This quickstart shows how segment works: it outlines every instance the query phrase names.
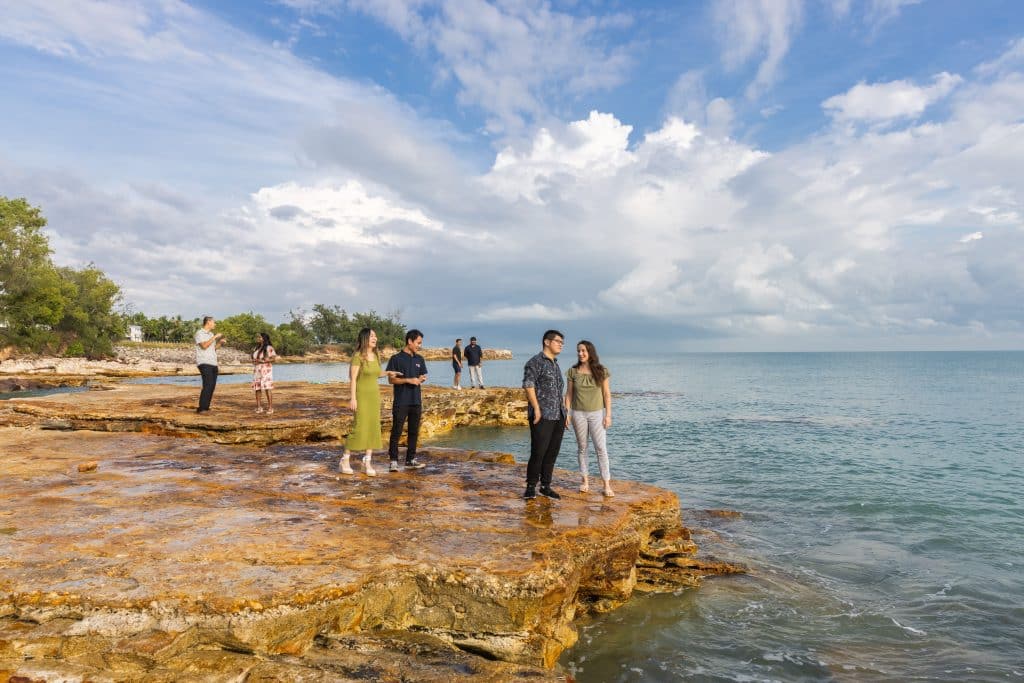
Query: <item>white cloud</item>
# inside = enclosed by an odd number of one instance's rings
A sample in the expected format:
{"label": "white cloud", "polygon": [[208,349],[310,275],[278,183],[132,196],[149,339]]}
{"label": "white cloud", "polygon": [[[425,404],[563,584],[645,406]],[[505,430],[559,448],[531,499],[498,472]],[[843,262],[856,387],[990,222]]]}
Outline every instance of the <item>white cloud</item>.
{"label": "white cloud", "polygon": [[782,62],[789,50],[793,36],[802,23],[804,5],[803,0],[714,0],[713,15],[722,43],[722,59],[727,69],[734,70],[756,57],[762,58],[755,76],[745,92],[748,98],[755,99],[776,82]]}
{"label": "white cloud", "polygon": [[578,320],[590,316],[590,309],[571,302],[567,307],[552,306],[537,303],[489,308],[475,316],[477,320],[490,322],[499,321],[555,321]]}
{"label": "white cloud", "polygon": [[379,20],[411,44],[439,59],[438,76],[453,79],[459,86],[459,103],[480,108],[491,116],[487,126],[494,133],[518,132],[530,123],[547,115],[552,102],[612,88],[624,82],[634,62],[628,47],[616,46],[606,36],[632,26],[632,16],[620,13],[580,17],[556,10],[547,2],[494,2],[486,0],[322,0],[311,2],[300,0],[288,3],[308,11],[328,11],[343,7],[364,13]]}
{"label": "white cloud", "polygon": [[934,103],[948,96],[963,80],[960,76],[944,72],[934,76],[932,86],[918,86],[904,80],[875,84],[859,83],[844,94],[831,97],[824,101],[822,107],[836,120],[842,122],[877,122],[903,118],[913,118],[918,116]]}
{"label": "white cloud", "polygon": [[[459,155],[465,141],[444,121],[426,120],[386,91],[337,79],[198,13],[165,39],[184,48],[140,58],[129,37],[119,53],[90,48],[90,38],[64,39],[70,50],[46,49],[75,62],[75,77],[43,73],[47,85],[67,78],[59,105],[73,113],[61,120],[41,103],[5,101],[5,123],[35,113],[40,131],[51,131],[64,155],[40,154],[48,138],[38,131],[25,149],[10,135],[0,159],[0,188],[43,206],[59,263],[95,262],[124,286],[128,300],[152,314],[259,310],[271,317],[316,302],[338,303],[352,310],[405,308],[426,328],[447,321],[526,325],[541,321],[601,320],[611,335],[618,321],[642,317],[659,327],[739,340],[732,343],[754,349],[773,340],[842,340],[848,346],[890,335],[935,335],[961,340],[1024,334],[1019,302],[1024,295],[1024,123],[1024,76],[1013,62],[1016,45],[965,80],[943,73],[931,83],[862,84],[825,101],[837,124],[767,153],[742,134],[732,136],[734,103],[706,95],[699,71],[684,76],[661,124],[635,133],[632,122],[606,109],[566,123],[551,116],[494,154],[491,164]],[[94,127],[121,125],[124,139],[73,135],[84,118]],[[423,5],[395,2],[395,23],[433,16]],[[50,56],[17,66],[35,77]],[[85,111],[118,111],[119,118],[82,117]],[[108,155],[86,157],[89,145],[102,146]],[[919,118],[938,101],[944,102],[925,123]],[[490,15],[502,27],[509,9]],[[147,23],[125,14],[129,28]]]}
{"label": "white cloud", "polygon": [[867,3],[868,7],[867,15],[868,21],[877,27],[897,17],[905,6],[906,7],[918,4],[923,0],[871,0]]}

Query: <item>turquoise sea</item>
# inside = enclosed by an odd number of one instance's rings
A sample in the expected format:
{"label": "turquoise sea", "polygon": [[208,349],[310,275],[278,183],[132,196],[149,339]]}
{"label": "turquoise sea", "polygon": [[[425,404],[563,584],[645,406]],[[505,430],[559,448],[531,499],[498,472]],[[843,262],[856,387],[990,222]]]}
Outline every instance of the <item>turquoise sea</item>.
{"label": "turquoise sea", "polygon": [[[583,622],[580,641],[561,661],[581,681],[1024,681],[1024,352],[896,353],[688,354],[604,358],[613,373],[614,421],[609,437],[613,476],[661,485],[679,494],[687,520],[718,535],[695,539],[720,557],[749,565],[750,575],[710,579],[700,589],[634,599],[619,610]],[[528,453],[526,429],[477,429],[448,434],[432,443],[510,451],[525,462]],[[308,365],[276,367],[276,378],[333,381],[344,376],[345,365]],[[485,363],[485,378],[490,385],[518,386],[525,352],[514,361]],[[576,471],[575,442],[568,433],[558,465]],[[451,383],[448,363],[430,363],[433,384]],[[739,520],[706,516],[706,508],[741,511]],[[575,486],[575,477],[555,485]],[[249,381],[238,375],[221,381]]]}

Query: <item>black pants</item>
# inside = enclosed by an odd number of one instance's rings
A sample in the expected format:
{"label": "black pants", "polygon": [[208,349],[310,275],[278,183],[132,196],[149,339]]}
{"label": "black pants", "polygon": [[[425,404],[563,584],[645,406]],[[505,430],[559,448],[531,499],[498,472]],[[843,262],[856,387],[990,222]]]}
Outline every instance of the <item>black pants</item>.
{"label": "black pants", "polygon": [[199,410],[204,411],[209,410],[213,395],[216,386],[218,374],[218,366],[207,364],[197,365],[202,378],[202,388],[199,403]]}
{"label": "black pants", "polygon": [[559,454],[565,427],[564,419],[556,420],[549,420],[541,419],[537,424],[530,423],[531,447],[531,452],[527,470],[527,485],[535,486],[539,480],[542,486],[550,486],[554,467]]}
{"label": "black pants", "polygon": [[389,445],[389,460],[398,462],[398,451],[399,440],[404,426],[408,419],[408,432],[406,462],[410,461],[416,456],[419,429],[421,420],[422,405],[417,405],[392,406],[392,416],[393,420],[391,429]]}

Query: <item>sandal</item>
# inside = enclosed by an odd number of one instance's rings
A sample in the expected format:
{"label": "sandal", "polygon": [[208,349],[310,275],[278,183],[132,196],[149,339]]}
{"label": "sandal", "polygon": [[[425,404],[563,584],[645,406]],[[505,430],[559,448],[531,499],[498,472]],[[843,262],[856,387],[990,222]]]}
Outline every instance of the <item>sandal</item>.
{"label": "sandal", "polygon": [[585,477],[579,488],[580,493],[585,493],[589,492],[589,485],[588,481]]}

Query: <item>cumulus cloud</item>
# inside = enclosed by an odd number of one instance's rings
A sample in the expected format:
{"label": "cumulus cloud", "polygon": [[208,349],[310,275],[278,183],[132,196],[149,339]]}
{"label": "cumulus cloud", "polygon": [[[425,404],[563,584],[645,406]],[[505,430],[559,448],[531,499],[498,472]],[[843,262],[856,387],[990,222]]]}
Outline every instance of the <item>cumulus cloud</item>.
{"label": "cumulus cloud", "polygon": [[[287,53],[237,35],[205,14],[173,35],[186,51],[151,59],[106,56],[73,40],[62,58],[83,65],[67,102],[90,105],[117,100],[151,146],[139,154],[139,136],[122,144],[142,160],[114,170],[85,164],[70,172],[8,152],[0,160],[0,188],[43,206],[59,263],[95,262],[124,286],[128,299],[151,314],[257,310],[271,317],[321,301],[351,309],[410,310],[409,322],[427,327],[450,322],[525,325],[541,321],[587,321],[613,333],[618,321],[641,321],[650,328],[708,339],[738,339],[750,349],[770,339],[843,340],[848,346],[887,335],[945,335],[963,340],[1024,334],[1019,302],[1024,295],[1024,180],[1018,170],[1024,154],[1024,77],[1015,61],[1016,43],[965,78],[944,73],[925,85],[904,81],[858,85],[824,101],[836,124],[768,152],[729,130],[737,126],[730,102],[707,96],[699,71],[679,81],[677,105],[667,102],[665,118],[649,128],[602,108],[575,122],[546,117],[477,165],[464,159],[459,135],[443,122],[424,118],[386,92],[319,73]],[[422,3],[395,3],[397,26],[433,16]],[[217,116],[197,116],[192,99],[217,105]],[[764,52],[766,39],[759,28],[748,58]],[[164,125],[189,129],[192,136],[165,135]],[[190,49],[204,53],[209,63],[187,61]]]}
{"label": "cumulus cloud", "polygon": [[927,86],[919,86],[905,80],[874,84],[859,83],[845,93],[831,97],[824,101],[822,107],[838,122],[879,122],[902,118],[913,118],[921,115],[929,106],[946,97],[964,81],[960,76],[944,72],[934,76],[932,84]]}

